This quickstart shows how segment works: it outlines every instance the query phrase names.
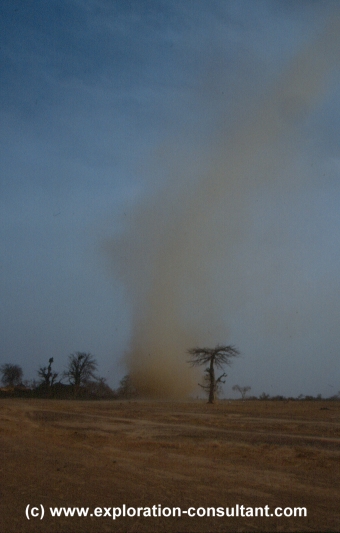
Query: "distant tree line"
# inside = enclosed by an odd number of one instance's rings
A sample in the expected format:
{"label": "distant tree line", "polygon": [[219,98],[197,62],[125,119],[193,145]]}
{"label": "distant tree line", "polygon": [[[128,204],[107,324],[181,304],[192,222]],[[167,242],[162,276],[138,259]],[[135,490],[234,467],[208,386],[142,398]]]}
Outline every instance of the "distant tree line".
{"label": "distant tree line", "polygon": [[250,387],[244,387],[242,388],[237,385],[233,386],[233,390],[241,393],[241,399],[248,401],[297,401],[322,401],[320,400],[335,401],[340,400],[340,390],[338,393],[328,397],[323,397],[320,393],[315,396],[311,395],[305,395],[301,394],[297,397],[280,395],[271,395],[267,393],[263,392],[258,396],[246,396],[244,393],[242,396],[242,391],[239,389],[245,389],[250,390]]}
{"label": "distant tree line", "polygon": [[82,398],[113,398],[117,397],[117,392],[111,389],[104,378],[96,374],[98,363],[96,359],[92,354],[83,352],[76,352],[68,356],[67,366],[65,370],[59,374],[52,369],[52,364],[55,362],[52,356],[48,361],[48,366],[40,367],[37,371],[38,380],[23,381],[23,370],[19,365],[13,364],[5,364],[0,367],[1,382],[3,386],[0,392],[2,396],[10,395],[14,393],[20,396],[43,397]]}
{"label": "distant tree line", "polygon": [[[117,399],[115,398],[131,399],[140,397],[129,373],[121,379],[119,387],[115,390],[111,389],[104,378],[97,375],[98,362],[91,353],[77,352],[69,355],[65,370],[59,374],[52,369],[54,361],[52,356],[48,361],[48,365],[41,367],[37,370],[37,380],[23,381],[23,369],[17,364],[3,364],[0,368],[0,380],[3,386],[0,390],[0,398],[8,395],[49,398]],[[187,361],[191,366],[200,366],[207,365],[203,377],[203,383],[198,383],[208,396],[208,403],[214,403],[221,391],[221,384],[225,383],[227,375],[223,371],[217,378],[215,368],[221,368],[225,365],[230,366],[233,359],[239,355],[239,351],[234,346],[218,345],[214,348],[193,348],[187,351],[191,358]],[[297,397],[287,397],[280,395],[271,396],[264,392],[257,397],[247,395],[252,388],[248,386],[241,386],[237,384],[232,387],[232,390],[239,393],[242,401],[250,401],[254,400],[265,401],[297,401],[340,400],[340,392],[324,399],[320,394],[314,396],[301,394]]]}

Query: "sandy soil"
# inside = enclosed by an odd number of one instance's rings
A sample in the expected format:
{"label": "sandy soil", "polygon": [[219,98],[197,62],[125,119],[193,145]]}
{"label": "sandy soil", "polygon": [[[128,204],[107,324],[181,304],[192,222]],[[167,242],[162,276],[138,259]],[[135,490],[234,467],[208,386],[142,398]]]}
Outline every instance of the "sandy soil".
{"label": "sandy soil", "polygon": [[[2,399],[0,403],[1,473],[0,531],[4,533],[35,532],[159,532],[278,531],[340,531],[340,402],[224,402],[211,406],[199,401],[182,403],[134,401],[89,402],[78,401]],[[240,517],[236,518],[204,517],[134,517],[120,518],[115,521],[107,517],[50,517],[49,507],[89,506],[91,514],[95,507],[123,506],[150,507],[160,504],[164,507],[231,507],[237,504],[252,507],[307,507],[308,517]],[[26,520],[25,513],[26,504],[45,507],[45,518]]]}

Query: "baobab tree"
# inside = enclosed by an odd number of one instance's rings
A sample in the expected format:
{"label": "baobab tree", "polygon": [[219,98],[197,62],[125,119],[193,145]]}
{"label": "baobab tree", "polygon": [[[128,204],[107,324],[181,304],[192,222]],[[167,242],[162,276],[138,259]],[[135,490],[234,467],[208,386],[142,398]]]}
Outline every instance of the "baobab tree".
{"label": "baobab tree", "polygon": [[23,374],[23,370],[19,365],[13,364],[3,364],[0,369],[0,373],[2,374],[1,381],[3,385],[12,387],[20,385],[22,381]]}
{"label": "baobab tree", "polygon": [[232,390],[239,392],[241,394],[242,400],[244,400],[248,391],[251,390],[251,387],[249,386],[242,387],[238,385],[234,385],[232,388]]}
{"label": "baobab tree", "polygon": [[78,388],[82,385],[86,385],[88,381],[92,378],[96,380],[99,379],[94,375],[98,365],[96,360],[94,356],[89,353],[77,352],[75,354],[71,354],[69,357],[67,370],[65,371],[63,376],[69,380],[70,384]]}
{"label": "baobab tree", "polygon": [[45,387],[51,387],[54,385],[55,381],[58,376],[58,373],[54,372],[52,372],[52,364],[54,360],[52,356],[49,360],[49,364],[48,367],[41,367],[38,371],[38,375],[41,379],[41,384]]}
{"label": "baobab tree", "polygon": [[218,345],[214,348],[193,348],[188,350],[188,353],[193,357],[187,362],[193,366],[201,366],[206,364],[210,365],[205,369],[206,375],[207,385],[200,385],[208,392],[208,403],[214,403],[216,393],[220,383],[224,383],[226,382],[222,379],[228,375],[223,372],[217,379],[215,375],[215,367],[222,369],[224,365],[231,366],[231,359],[239,355],[239,351],[234,346]]}

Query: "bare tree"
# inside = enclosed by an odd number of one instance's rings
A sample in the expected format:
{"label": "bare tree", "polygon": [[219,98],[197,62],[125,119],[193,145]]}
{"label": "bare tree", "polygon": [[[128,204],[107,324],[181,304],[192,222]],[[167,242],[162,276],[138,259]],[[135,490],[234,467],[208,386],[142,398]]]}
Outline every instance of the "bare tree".
{"label": "bare tree", "polygon": [[259,400],[264,400],[262,401],[268,400],[270,399],[270,395],[264,392],[259,396]]}
{"label": "bare tree", "polygon": [[239,392],[241,394],[242,400],[244,400],[248,391],[251,390],[251,387],[249,386],[242,387],[238,385],[234,385],[232,388],[232,390]]}
{"label": "bare tree", "polygon": [[128,398],[136,397],[138,395],[137,390],[132,383],[131,376],[128,374],[121,379],[119,388],[118,389],[117,393],[119,397]]}
{"label": "bare tree", "polygon": [[219,384],[224,383],[223,378],[228,376],[223,372],[217,379],[215,376],[215,366],[222,369],[223,365],[231,365],[231,358],[238,356],[239,352],[234,346],[218,345],[214,348],[193,348],[188,350],[188,352],[192,357],[188,362],[193,366],[201,366],[208,363],[210,365],[205,369],[206,375],[207,385],[201,385],[208,394],[208,403],[214,403],[215,397]]}
{"label": "bare tree", "polygon": [[95,381],[88,381],[86,384],[86,392],[90,397],[103,398],[115,398],[116,394],[115,393],[106,382],[106,379],[102,377],[98,377]]}
{"label": "bare tree", "polygon": [[58,373],[52,371],[53,356],[49,359],[49,363],[48,367],[41,367],[38,371],[38,375],[41,379],[41,383],[46,387],[50,387],[53,386],[58,375]]}
{"label": "bare tree", "polygon": [[98,365],[96,359],[90,353],[76,352],[75,354],[71,354],[69,357],[68,365],[67,369],[64,373],[64,377],[68,378],[70,384],[79,387],[86,384],[91,378],[97,380],[95,373]]}
{"label": "bare tree", "polygon": [[1,379],[2,383],[6,386],[11,386],[11,387],[20,385],[22,381],[23,373],[23,372],[22,368],[18,365],[8,364],[4,364],[0,369],[0,371],[2,375]]}

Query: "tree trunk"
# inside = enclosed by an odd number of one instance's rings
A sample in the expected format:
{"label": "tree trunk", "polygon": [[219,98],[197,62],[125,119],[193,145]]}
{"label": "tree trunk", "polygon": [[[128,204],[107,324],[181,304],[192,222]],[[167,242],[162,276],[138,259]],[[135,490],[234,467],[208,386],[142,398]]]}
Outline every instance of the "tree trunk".
{"label": "tree trunk", "polygon": [[215,399],[215,380],[214,361],[214,357],[211,357],[210,362],[209,375],[210,381],[209,398],[208,403],[213,404]]}

